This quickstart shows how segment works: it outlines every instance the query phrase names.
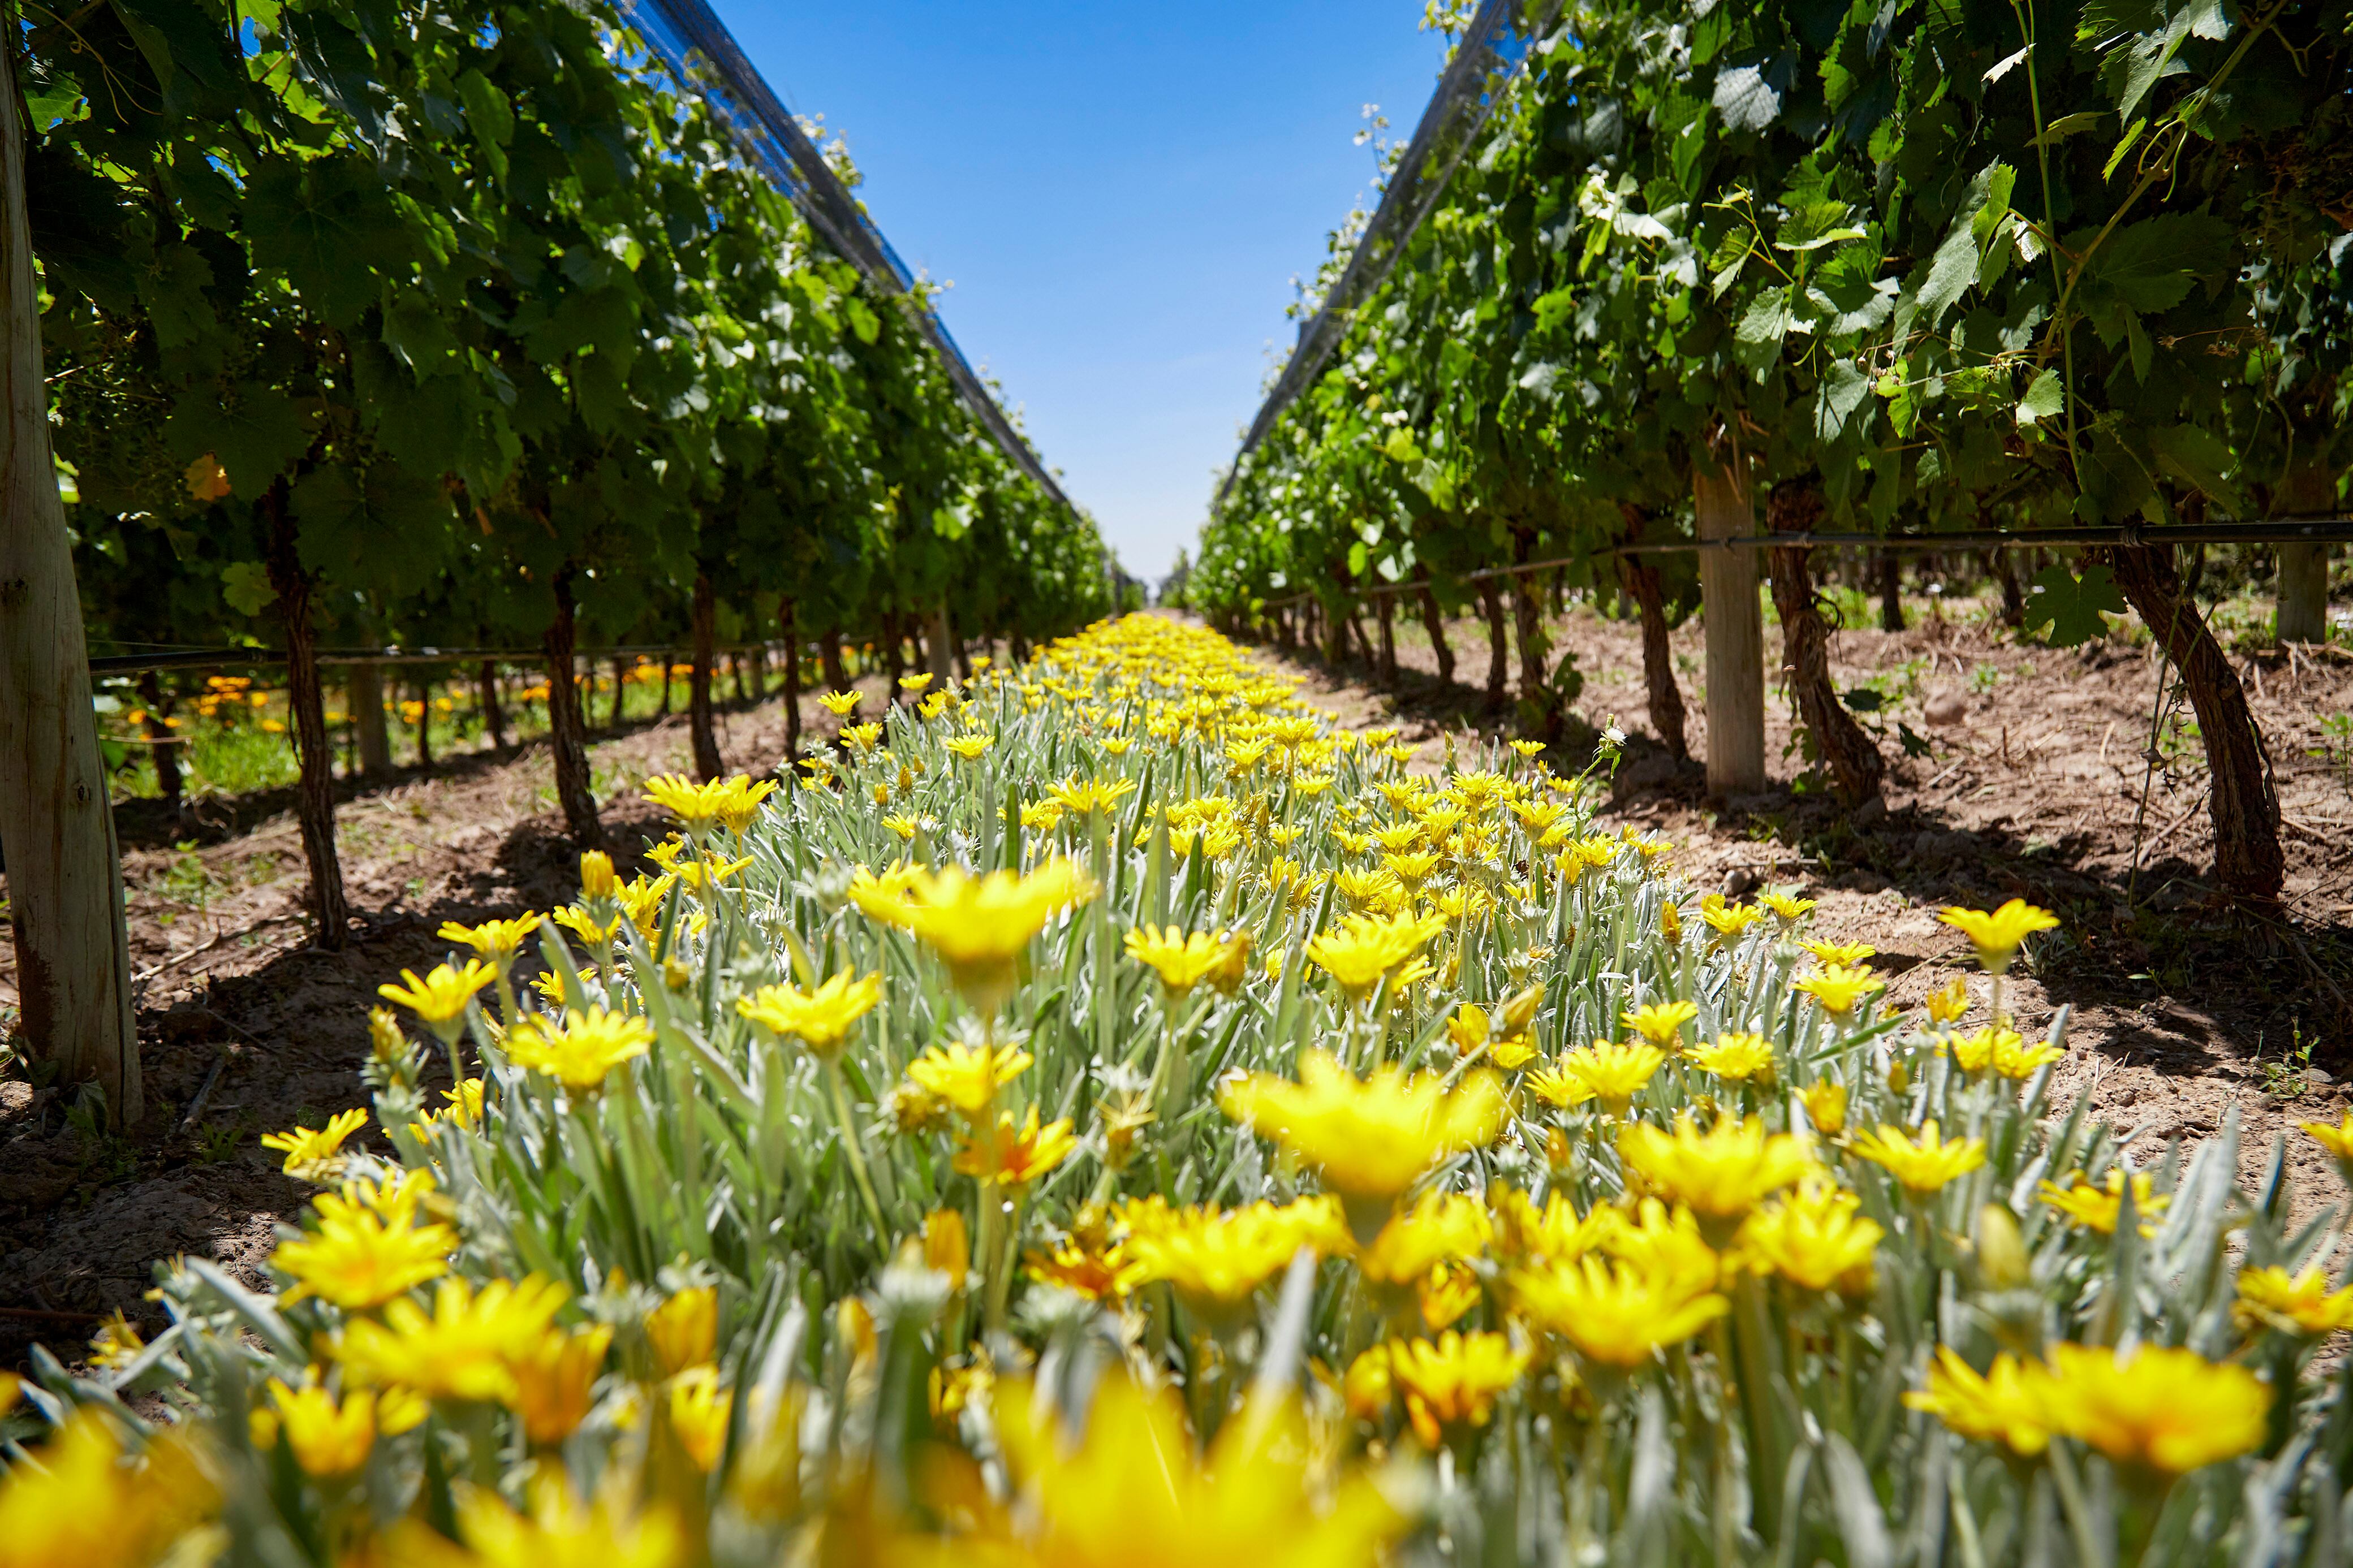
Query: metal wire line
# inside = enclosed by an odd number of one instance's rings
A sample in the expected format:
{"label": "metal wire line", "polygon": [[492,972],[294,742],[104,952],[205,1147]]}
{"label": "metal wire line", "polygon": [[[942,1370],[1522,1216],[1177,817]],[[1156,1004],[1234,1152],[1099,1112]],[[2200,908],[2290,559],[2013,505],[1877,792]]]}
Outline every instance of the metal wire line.
{"label": "metal wire line", "polygon": [[[2312,542],[2353,542],[2353,518],[2332,516],[2313,518],[2280,518],[2205,524],[2067,526],[2021,531],[1967,531],[1918,534],[1795,531],[1717,539],[1673,539],[1600,546],[1586,552],[1451,574],[1453,581],[1474,582],[1515,577],[1576,564],[1601,554],[1609,556],[1786,548],[1862,548],[1921,551],[2150,544]],[[1351,586],[1345,592],[1366,597],[1416,591],[1431,584],[1424,578]],[[1312,591],[1261,602],[1261,608],[1276,608],[1318,597]]]}

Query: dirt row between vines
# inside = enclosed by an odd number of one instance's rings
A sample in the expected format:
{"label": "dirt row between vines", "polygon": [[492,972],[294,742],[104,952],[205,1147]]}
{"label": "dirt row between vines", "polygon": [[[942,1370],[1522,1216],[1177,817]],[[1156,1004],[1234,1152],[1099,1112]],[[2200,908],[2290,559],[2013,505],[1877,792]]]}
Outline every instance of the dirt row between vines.
{"label": "dirt row between vines", "polygon": [[[2194,769],[2179,768],[2152,789],[2136,903],[2124,899],[2156,669],[2143,652],[2116,647],[2076,656],[2004,647],[1980,629],[1933,623],[1901,635],[1843,633],[1833,648],[1841,685],[1915,663],[1924,675],[1883,713],[1932,738],[1934,755],[1895,763],[1884,812],[1853,816],[1787,788],[1711,809],[1696,766],[1676,764],[1648,733],[1634,629],[1578,610],[1553,626],[1588,679],[1555,766],[1571,772],[1590,755],[1594,726],[1613,714],[1632,734],[1602,817],[1673,837],[1676,866],[1702,890],[1787,884],[1821,900],[1817,930],[1874,942],[1894,1000],[1910,1003],[1964,967],[1960,942],[1933,919],[1937,906],[2025,895],[2061,911],[2069,926],[2011,996],[2030,1026],[2063,1003],[2074,1009],[2061,1093],[2089,1084],[2099,1111],[2136,1132],[2136,1156],[2211,1135],[2236,1106],[2253,1182],[2277,1131],[2344,1113],[2346,988],[2352,988],[2353,803],[2341,773],[2304,754],[2325,744],[2321,720],[2353,708],[2353,665],[2318,657],[2267,666],[2256,705],[2278,766],[2288,820],[2292,924],[2251,932],[2202,906],[2202,787]],[[543,749],[507,758],[461,757],[346,797],[338,820],[347,885],[366,926],[341,954],[309,947],[299,841],[283,800],[204,801],[195,824],[165,823],[146,802],[120,807],[149,1115],[126,1137],[92,1136],[69,1121],[69,1100],[15,1069],[0,1080],[0,1367],[17,1365],[36,1340],[71,1356],[105,1312],[159,1321],[143,1298],[156,1259],[192,1252],[255,1282],[273,1229],[308,1197],[257,1144],[259,1133],[364,1104],[365,1016],[378,984],[444,956],[438,925],[547,908],[572,896],[577,866],[555,813]],[[1432,652],[1417,637],[1402,647],[1403,689],[1375,691],[1365,672],[1257,650],[1344,723],[1401,725],[1435,767],[1448,734],[1498,733],[1508,720],[1469,688],[1439,686]],[[610,839],[630,849],[663,831],[659,814],[636,801],[639,778],[689,765],[684,721],[674,718],[592,747]],[[782,757],[784,709],[776,700],[727,716],[722,748],[731,768],[765,773]],[[1695,752],[1705,746],[1696,625],[1675,637]],[[2337,1192],[2326,1163],[2292,1136],[2289,1163],[2307,1211]],[[1464,680],[1484,679],[1483,629],[1465,622],[1450,630]],[[2293,1084],[2276,1077],[2299,1029],[2316,1069]],[[0,1005],[15,1002],[12,956],[0,946]],[[1778,759],[1788,724],[1777,702],[1767,748]],[[833,721],[810,701],[803,723],[821,732]]]}

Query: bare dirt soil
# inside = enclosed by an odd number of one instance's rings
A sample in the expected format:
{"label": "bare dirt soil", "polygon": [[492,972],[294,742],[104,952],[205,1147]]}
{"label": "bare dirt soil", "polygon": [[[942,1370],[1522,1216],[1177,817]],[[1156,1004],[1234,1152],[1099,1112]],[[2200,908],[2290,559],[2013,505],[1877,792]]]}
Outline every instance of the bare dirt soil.
{"label": "bare dirt soil", "polygon": [[[1884,808],[1849,814],[1799,788],[1786,703],[1770,700],[1768,748],[1778,784],[1759,796],[1710,804],[1696,763],[1678,764],[1648,731],[1636,629],[1575,605],[1550,626],[1588,679],[1553,765],[1581,768],[1609,716],[1631,732],[1603,816],[1674,838],[1677,866],[1702,890],[1787,885],[1819,900],[1818,931],[1875,942],[1894,1002],[1907,1005],[1973,965],[1936,910],[2024,895],[2064,918],[2010,992],[2024,1027],[2072,1009],[2060,1097],[2084,1087],[2143,1160],[2214,1134],[2235,1110],[2252,1184],[2282,1132],[2304,1213],[2341,1196],[2333,1173],[2295,1123],[2341,1117],[2353,1061],[2346,994],[2353,989],[2353,791],[2326,720],[2353,710],[2353,658],[2317,648],[2242,658],[2280,781],[2291,878],[2284,919],[2259,923],[2209,904],[2203,778],[2195,742],[2168,739],[2145,762],[2158,672],[2149,650],[2120,640],[2072,654],[2017,645],[1957,605],[1902,634],[1849,630],[1832,644],[1839,684],[1880,686],[1891,771]],[[150,802],[120,805],[148,1116],[121,1137],[74,1125],[69,1098],[15,1069],[0,1079],[0,1367],[17,1365],[37,1340],[70,1357],[107,1312],[141,1321],[155,1260],[185,1252],[210,1258],[253,1283],[274,1229],[308,1198],[258,1143],[259,1134],[363,1104],[367,1014],[378,984],[445,957],[438,925],[552,907],[576,889],[576,861],[556,813],[543,747],[448,759],[432,773],[350,786],[339,814],[339,846],[361,928],[340,954],[311,947],[299,840],[283,795],[197,802],[195,823],[170,821]],[[1344,723],[1402,725],[1433,766],[1449,734],[1501,733],[1511,716],[1483,701],[1488,649],[1481,623],[1451,626],[1461,685],[1440,686],[1429,644],[1400,618],[1400,687],[1377,691],[1366,668],[1259,650]],[[663,831],[659,813],[637,800],[640,779],[690,765],[685,721],[672,717],[592,747],[609,840],[632,850]],[[722,748],[731,767],[763,774],[780,761],[785,714],[776,700],[726,715]],[[1697,624],[1674,635],[1694,753],[1705,752]],[[1897,722],[1929,741],[1926,757],[1901,756]],[[13,956],[0,947],[0,1005],[15,1002]],[[810,700],[803,723],[823,733],[833,722]]]}

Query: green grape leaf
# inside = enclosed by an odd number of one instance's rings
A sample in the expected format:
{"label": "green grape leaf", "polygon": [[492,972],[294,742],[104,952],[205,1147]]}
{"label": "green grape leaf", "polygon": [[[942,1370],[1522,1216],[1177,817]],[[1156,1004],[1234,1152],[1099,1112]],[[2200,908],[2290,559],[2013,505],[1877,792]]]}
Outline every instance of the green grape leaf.
{"label": "green grape leaf", "polygon": [[85,97],[79,82],[70,72],[50,69],[24,82],[25,107],[35,138],[42,137],[68,118],[82,118],[73,112]]}
{"label": "green grape leaf", "polygon": [[373,165],[356,157],[318,159],[297,169],[273,161],[254,176],[246,204],[245,221],[257,267],[280,269],[324,323],[336,328],[351,326],[382,291],[375,268],[389,268],[409,258],[408,233]]}
{"label": "green grape leaf", "polygon": [[358,474],[340,465],[316,468],[293,487],[290,500],[299,523],[299,551],[305,569],[325,574],[342,584],[375,590],[395,596],[413,595],[429,587],[444,563],[453,512],[437,477],[411,471],[385,458]]}
{"label": "green grape leaf", "polygon": [[1763,132],[1779,117],[1783,95],[1791,80],[1793,56],[1787,53],[1767,61],[1724,67],[1716,76],[1712,100],[1729,131],[1738,132]]}
{"label": "green grape leaf", "polygon": [[1976,240],[1967,223],[1957,223],[1937,248],[1918,294],[1918,306],[1934,324],[1956,304],[1976,279],[1980,259]]}
{"label": "green grape leaf", "polygon": [[[2164,213],[2116,230],[2088,257],[2083,288],[2097,288],[2132,310],[2145,313],[2162,312],[2182,302],[2198,279],[2232,267],[2234,230],[2221,219],[2201,213]],[[2069,237],[2070,247],[2089,245],[2096,233],[2081,231]]]}
{"label": "green grape leaf", "polygon": [[2048,625],[2050,630],[2044,640],[2053,647],[2073,647],[2106,635],[2108,628],[2103,614],[2124,614],[2127,606],[2107,566],[2091,565],[2079,580],[2064,565],[2055,564],[2037,574],[2027,590],[2021,627],[2029,632]]}
{"label": "green grape leaf", "polygon": [[478,69],[470,68],[459,77],[455,85],[470,131],[498,181],[505,183],[509,165],[507,151],[513,139],[514,119],[512,105],[506,94]]}
{"label": "green grape leaf", "polygon": [[1835,338],[1875,331],[1890,319],[1895,307],[1900,283],[1894,279],[1873,279],[1826,269],[1808,284],[1805,292],[1808,303],[1821,314],[1823,336]]}
{"label": "green grape leaf", "polygon": [[2126,442],[2111,424],[2094,428],[2087,438],[2078,441],[2076,454],[2080,492],[2078,510],[2088,521],[2111,521],[2136,515],[2155,493],[2154,479],[2141,452]]}
{"label": "green grape leaf", "polygon": [[117,4],[111,7],[117,19],[146,60],[157,84],[167,85],[172,81],[174,62],[169,43],[163,30],[140,14],[138,7]]}
{"label": "green grape leaf", "polygon": [[153,266],[139,278],[141,300],[154,328],[156,343],[164,348],[181,348],[197,341],[217,325],[216,315],[204,289],[214,281],[211,268],[198,251],[185,245],[169,245],[159,249]]}
{"label": "green grape leaf", "polygon": [[1745,310],[1735,333],[1735,355],[1738,362],[1760,376],[1777,357],[1792,321],[1788,290],[1785,286],[1760,290]]}
{"label": "green grape leaf", "polygon": [[2054,368],[2045,368],[2034,377],[2016,408],[2016,422],[2022,426],[2035,426],[2043,421],[2055,418],[2064,412],[2063,390],[2059,372]]}
{"label": "green grape leaf", "polygon": [[2029,142],[2030,148],[2052,145],[2066,137],[2092,128],[2107,116],[2102,110],[2082,110],[2064,115],[2050,122],[2038,136]]}
{"label": "green grape leaf", "polygon": [[1873,384],[1872,378],[1848,359],[1832,361],[1817,392],[1815,432],[1819,439],[1833,442],[1847,433],[1857,411],[1870,405]]}
{"label": "green grape leaf", "polygon": [[211,452],[225,471],[235,494],[257,500],[311,444],[310,424],[292,398],[283,392],[250,381],[233,384],[225,403],[213,384],[199,384],[181,395],[164,424],[165,441],[175,455],[186,460]]}
{"label": "green grape leaf", "polygon": [[2147,438],[2160,470],[2198,489],[2234,514],[2244,515],[2249,509],[2246,498],[2230,476],[2236,461],[2223,439],[2203,425],[2180,425],[2149,429]]}
{"label": "green grape leaf", "polygon": [[235,562],[220,571],[224,600],[239,614],[249,616],[257,616],[278,597],[277,591],[270,582],[266,567],[259,562]]}
{"label": "green grape leaf", "polygon": [[407,365],[420,382],[455,368],[459,345],[434,301],[418,289],[404,289],[392,291],[383,310],[383,340]]}

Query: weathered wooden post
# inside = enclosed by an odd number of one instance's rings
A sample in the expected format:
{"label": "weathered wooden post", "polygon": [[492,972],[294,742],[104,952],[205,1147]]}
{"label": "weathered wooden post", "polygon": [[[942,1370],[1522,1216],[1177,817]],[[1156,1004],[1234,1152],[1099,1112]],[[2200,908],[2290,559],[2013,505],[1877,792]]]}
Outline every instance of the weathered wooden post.
{"label": "weathered wooden post", "polygon": [[143,1111],[118,849],[93,711],[88,656],[67,527],[48,434],[35,263],[27,222],[23,111],[13,62],[0,62],[0,281],[8,321],[0,356],[6,427],[0,440],[0,848],[5,848],[23,1033],[33,1057],[56,1064],[63,1082],[98,1082],[118,1123],[135,1123]]}
{"label": "weathered wooden post", "polygon": [[[1700,560],[1705,654],[1705,708],[1708,727],[1706,767],[1709,794],[1720,796],[1761,791],[1765,784],[1763,638],[1757,552],[1748,549],[1704,549]],[[1699,455],[1693,470],[1696,527],[1701,541],[1748,538],[1755,533],[1753,503],[1746,459],[1734,440],[1712,445]]]}

